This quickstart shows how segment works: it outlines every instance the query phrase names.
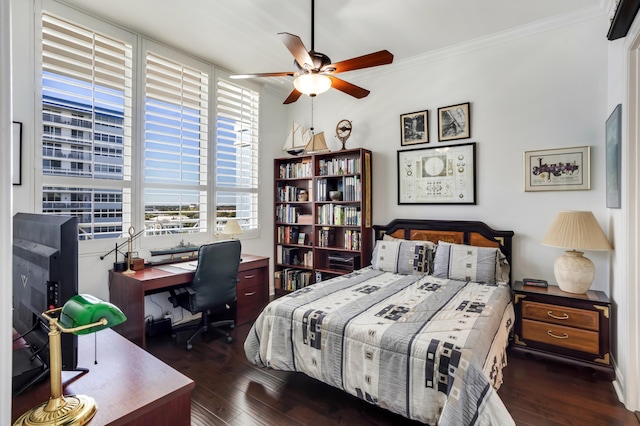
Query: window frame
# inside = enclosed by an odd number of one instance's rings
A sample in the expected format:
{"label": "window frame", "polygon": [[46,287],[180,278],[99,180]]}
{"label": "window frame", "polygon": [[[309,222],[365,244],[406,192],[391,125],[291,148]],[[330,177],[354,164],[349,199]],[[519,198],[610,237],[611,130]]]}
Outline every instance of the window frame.
{"label": "window frame", "polygon": [[[45,182],[42,161],[42,139],[38,136],[43,132],[42,107],[42,13],[46,12],[63,19],[97,32],[122,40],[132,45],[132,78],[131,157],[131,179],[121,181],[99,180],[105,183],[105,187],[117,189],[126,186],[128,191],[123,193],[123,198],[128,198],[130,220],[123,219],[123,228],[131,224],[137,232],[144,229],[145,208],[144,203],[144,183],[145,85],[145,53],[147,48],[157,54],[207,71],[209,78],[208,153],[207,190],[207,232],[184,234],[141,236],[134,241],[134,248],[143,250],[164,247],[171,247],[183,241],[195,244],[200,244],[223,238],[216,231],[216,191],[215,172],[217,117],[217,82],[219,77],[229,81],[230,73],[219,68],[213,64],[161,43],[147,38],[142,35],[51,0],[40,0],[34,10],[34,19],[35,47],[34,51],[36,70],[34,77],[36,108],[35,124],[37,130],[35,141],[37,145],[35,156],[34,195],[36,210],[42,211],[42,189]],[[79,240],[80,253],[110,251],[114,245],[126,242],[126,229],[122,237],[101,239]],[[260,234],[261,215],[260,210],[261,201],[259,180],[258,179],[256,216],[257,227],[244,232],[241,238],[258,238]],[[258,109],[258,120],[262,117],[263,86],[246,81],[239,85],[235,80],[232,84],[257,92],[260,98]],[[46,180],[46,186],[62,186],[77,187],[80,182],[74,178],[63,177],[53,182]],[[259,178],[262,174],[261,167],[260,129],[258,129],[257,160],[257,172]]]}

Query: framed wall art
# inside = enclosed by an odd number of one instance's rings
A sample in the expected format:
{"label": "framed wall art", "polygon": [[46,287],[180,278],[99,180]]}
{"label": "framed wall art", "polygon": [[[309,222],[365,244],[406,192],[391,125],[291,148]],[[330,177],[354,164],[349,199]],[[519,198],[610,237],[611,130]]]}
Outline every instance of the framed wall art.
{"label": "framed wall art", "polygon": [[525,191],[583,190],[590,190],[590,147],[586,146],[576,147],[530,151],[524,152],[524,169]]}
{"label": "framed wall art", "polygon": [[12,124],[13,143],[12,176],[12,181],[13,185],[21,185],[21,170],[22,148],[22,123],[13,121]]}
{"label": "framed wall art", "polygon": [[470,103],[466,102],[461,104],[438,108],[438,141],[447,141],[461,139],[470,138],[471,134],[470,129]]}
{"label": "framed wall art", "polygon": [[397,152],[398,192],[398,204],[476,204],[476,183],[475,174],[476,142],[436,148],[419,148]]}
{"label": "framed wall art", "polygon": [[428,136],[429,133],[428,128],[428,110],[400,115],[401,127],[401,145],[404,146],[422,143],[429,143]]}
{"label": "framed wall art", "polygon": [[621,104],[618,104],[607,120],[606,123],[606,208],[621,208],[621,115]]}

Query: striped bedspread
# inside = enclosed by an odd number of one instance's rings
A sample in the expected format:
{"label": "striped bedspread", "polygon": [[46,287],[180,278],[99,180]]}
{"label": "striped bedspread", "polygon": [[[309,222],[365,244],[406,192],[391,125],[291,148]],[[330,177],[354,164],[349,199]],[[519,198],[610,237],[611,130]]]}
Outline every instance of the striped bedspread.
{"label": "striped bedspread", "polygon": [[507,425],[515,424],[496,392],[502,381],[502,367],[507,364],[505,352],[514,317],[509,286],[490,285],[436,278],[432,276],[401,275],[365,268],[353,273],[301,289],[271,302],[257,319],[248,335],[244,345],[247,358],[258,366],[288,371],[299,371],[374,404],[409,418],[433,425]]}

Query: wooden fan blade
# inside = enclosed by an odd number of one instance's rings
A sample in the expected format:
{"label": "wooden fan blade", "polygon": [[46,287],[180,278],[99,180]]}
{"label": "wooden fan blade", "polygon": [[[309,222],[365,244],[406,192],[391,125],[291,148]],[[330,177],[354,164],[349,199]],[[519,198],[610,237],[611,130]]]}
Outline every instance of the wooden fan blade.
{"label": "wooden fan blade", "polygon": [[294,102],[298,100],[302,94],[301,92],[294,88],[293,90],[286,99],[283,103],[284,104],[289,104]]}
{"label": "wooden fan blade", "polygon": [[297,73],[292,71],[293,72],[284,72],[262,73],[244,74],[240,74],[230,75],[231,80],[232,79],[242,79],[258,77],[271,77],[290,76],[292,77],[297,75]]}
{"label": "wooden fan blade", "polygon": [[327,68],[335,68],[334,73],[337,73],[378,66],[392,63],[393,59],[393,54],[386,50],[383,50],[358,57],[343,61],[327,66]]}
{"label": "wooden fan blade", "polygon": [[332,87],[343,92],[352,96],[359,99],[367,96],[371,92],[363,88],[347,82],[336,77],[331,75],[328,75],[332,82]]}
{"label": "wooden fan blade", "polygon": [[289,33],[284,32],[277,34],[282,41],[293,56],[298,64],[302,69],[306,68],[313,69],[313,61],[311,57],[305,47],[301,39],[297,36]]}

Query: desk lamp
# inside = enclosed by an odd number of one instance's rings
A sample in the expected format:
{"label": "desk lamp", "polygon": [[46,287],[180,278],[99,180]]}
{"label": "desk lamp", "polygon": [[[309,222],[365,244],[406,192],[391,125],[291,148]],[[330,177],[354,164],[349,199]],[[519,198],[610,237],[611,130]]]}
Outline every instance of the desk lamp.
{"label": "desk lamp", "polygon": [[93,398],[83,395],[62,395],[61,360],[61,332],[79,335],[93,333],[122,323],[127,319],[122,311],[114,305],[89,295],[76,295],[69,299],[62,308],[58,308],[45,311],[42,315],[49,321],[49,339],[51,395],[48,401],[41,404],[24,413],[14,424],[14,426],[39,425],[84,425],[97,413],[97,404]]}
{"label": "desk lamp", "polygon": [[541,244],[570,249],[556,259],[554,263],[554,275],[560,289],[570,293],[582,294],[588,292],[594,277],[595,269],[592,261],[583,256],[583,252],[578,250],[611,250],[612,246],[591,211],[561,211],[556,218]]}
{"label": "desk lamp", "polygon": [[223,229],[221,233],[225,235],[230,235],[231,240],[236,238],[233,238],[237,235],[242,235],[243,231],[237,220],[233,219],[229,219],[231,220],[228,220]]}

